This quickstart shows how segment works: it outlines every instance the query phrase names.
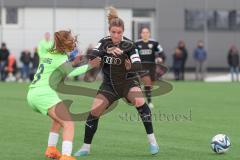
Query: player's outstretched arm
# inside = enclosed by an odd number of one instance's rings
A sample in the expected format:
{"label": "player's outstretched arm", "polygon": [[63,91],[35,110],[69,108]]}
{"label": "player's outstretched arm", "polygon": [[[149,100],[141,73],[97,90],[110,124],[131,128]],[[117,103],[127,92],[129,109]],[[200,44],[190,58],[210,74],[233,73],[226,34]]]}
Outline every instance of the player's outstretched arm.
{"label": "player's outstretched arm", "polygon": [[68,74],[68,77],[73,77],[78,76],[85,73],[93,68],[98,67],[99,67],[99,66],[101,63],[101,58],[99,57],[97,57],[93,59],[88,61],[88,64],[83,65],[75,68],[71,71],[72,72]]}

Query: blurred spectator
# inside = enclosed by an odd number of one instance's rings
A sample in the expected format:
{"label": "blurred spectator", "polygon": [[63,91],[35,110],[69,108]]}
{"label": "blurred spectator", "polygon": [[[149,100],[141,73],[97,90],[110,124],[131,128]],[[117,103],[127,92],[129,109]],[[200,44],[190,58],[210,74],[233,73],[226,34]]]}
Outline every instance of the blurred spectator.
{"label": "blurred spectator", "polygon": [[234,74],[236,74],[236,81],[239,81],[239,52],[235,45],[231,46],[228,52],[228,63],[230,67],[231,77],[232,81],[234,81]]}
{"label": "blurred spectator", "polygon": [[11,82],[16,81],[16,76],[15,78],[17,71],[17,66],[16,59],[14,55],[15,54],[10,54],[8,58],[8,60],[7,64],[5,68],[6,73],[7,71],[7,76],[6,80],[7,82]]}
{"label": "blurred spectator", "polygon": [[173,56],[173,69],[175,80],[180,80],[180,73],[183,61],[183,56],[182,51],[178,48],[176,48],[174,53]]}
{"label": "blurred spectator", "polygon": [[32,60],[30,51],[28,50],[24,50],[21,54],[20,60],[22,63],[22,69],[21,76],[24,81],[29,81],[30,68],[30,64]]}
{"label": "blurred spectator", "polygon": [[180,71],[180,80],[184,80],[185,66],[188,56],[188,52],[186,48],[185,42],[182,40],[181,39],[178,43],[178,48],[181,50],[182,54],[182,62],[183,60],[182,65]]}
{"label": "blurred spectator", "polygon": [[203,41],[198,41],[197,47],[194,51],[193,55],[195,62],[196,76],[196,80],[204,80],[205,74],[205,62],[207,58],[207,53],[205,49],[204,50],[204,46]]}
{"label": "blurred spectator", "polygon": [[34,48],[34,52],[32,60],[32,68],[36,70],[38,68],[39,62],[39,57],[37,48]]}
{"label": "blurred spectator", "polygon": [[44,39],[40,41],[38,47],[38,51],[39,57],[41,57],[48,52],[49,49],[53,47],[53,42],[50,38],[50,33],[48,32],[46,32],[44,36]]}
{"label": "blurred spectator", "polygon": [[[160,52],[162,53],[159,53],[158,57],[160,57],[155,59],[156,67],[156,72],[155,76],[157,80],[160,80],[162,76],[163,76],[166,71],[164,67],[161,67],[162,64],[163,66],[164,65],[166,60],[166,56],[165,52]],[[161,64],[159,65],[157,64]]]}
{"label": "blurred spectator", "polygon": [[[100,69],[101,68],[94,68],[90,70],[85,73],[84,80],[86,82],[91,82],[95,81],[98,73],[99,73]],[[91,56],[92,51],[94,48],[92,44],[91,44],[90,44],[87,49],[86,53],[88,60]]]}
{"label": "blurred spectator", "polygon": [[32,67],[30,73],[30,77],[29,75],[31,82],[33,80],[34,76],[35,72],[36,73],[39,63],[39,58],[38,51],[37,47],[35,48],[34,49],[34,53],[32,59]]}
{"label": "blurred spectator", "polygon": [[2,81],[6,81],[5,80],[7,76],[7,73],[5,69],[5,67],[6,67],[9,55],[10,54],[8,49],[7,48],[6,43],[2,43],[1,45],[0,52],[0,77]]}

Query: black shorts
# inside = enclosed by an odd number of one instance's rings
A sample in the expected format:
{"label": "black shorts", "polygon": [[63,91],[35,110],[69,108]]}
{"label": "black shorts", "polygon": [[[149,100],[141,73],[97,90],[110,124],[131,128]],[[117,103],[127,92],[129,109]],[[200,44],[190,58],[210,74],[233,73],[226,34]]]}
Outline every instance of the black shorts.
{"label": "black shorts", "polygon": [[142,66],[142,72],[143,70],[142,75],[139,76],[143,77],[146,76],[150,76],[151,80],[151,81],[155,81],[156,66],[151,64],[150,65],[144,64],[144,66]]}
{"label": "black shorts", "polygon": [[134,87],[139,87],[140,89],[140,85],[138,81],[136,80],[129,80],[124,83],[115,85],[106,83],[102,83],[97,93],[97,94],[101,94],[107,98],[109,102],[109,104],[111,104],[115,101],[121,98],[126,98],[127,100],[127,95],[130,89]]}

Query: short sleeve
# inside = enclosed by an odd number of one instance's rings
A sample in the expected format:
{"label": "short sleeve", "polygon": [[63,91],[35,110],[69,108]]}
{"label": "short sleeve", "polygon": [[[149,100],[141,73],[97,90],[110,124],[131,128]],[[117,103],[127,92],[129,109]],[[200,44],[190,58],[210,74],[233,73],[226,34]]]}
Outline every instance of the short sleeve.
{"label": "short sleeve", "polygon": [[93,59],[97,57],[103,57],[103,53],[102,48],[104,41],[102,40],[100,40],[97,45],[93,48],[91,53],[88,55],[90,59]]}
{"label": "short sleeve", "polygon": [[163,49],[161,45],[157,42],[155,44],[155,51],[159,53],[162,53],[163,51]]}

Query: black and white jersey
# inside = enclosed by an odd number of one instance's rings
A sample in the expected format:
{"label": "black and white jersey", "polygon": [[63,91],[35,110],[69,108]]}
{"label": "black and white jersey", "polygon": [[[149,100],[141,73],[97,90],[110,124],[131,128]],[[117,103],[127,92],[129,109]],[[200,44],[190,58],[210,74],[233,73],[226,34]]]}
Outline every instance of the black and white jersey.
{"label": "black and white jersey", "polygon": [[156,56],[161,56],[162,53],[163,55],[163,49],[161,45],[157,42],[153,40],[149,40],[148,42],[144,42],[142,39],[135,42],[135,44],[139,52],[140,57],[142,62],[151,62],[155,63],[155,60]]}
{"label": "black and white jersey", "polygon": [[[125,67],[125,61],[126,59],[130,59],[132,64],[133,63],[140,63],[141,61],[139,56],[138,51],[135,46],[134,42],[133,42],[125,37],[123,37],[121,42],[117,45],[114,45],[112,41],[110,36],[107,36],[99,41],[97,45],[93,50],[91,56],[92,54],[95,58],[97,56],[101,57],[102,61],[102,70],[104,79],[103,82],[105,83],[116,84],[123,83],[123,80],[125,80],[127,71]],[[112,48],[113,47],[117,47],[123,51],[122,55],[116,56],[115,56],[109,53]]]}

